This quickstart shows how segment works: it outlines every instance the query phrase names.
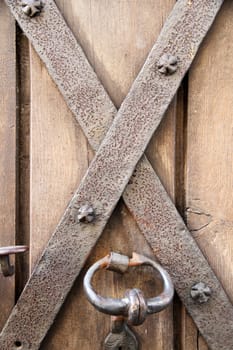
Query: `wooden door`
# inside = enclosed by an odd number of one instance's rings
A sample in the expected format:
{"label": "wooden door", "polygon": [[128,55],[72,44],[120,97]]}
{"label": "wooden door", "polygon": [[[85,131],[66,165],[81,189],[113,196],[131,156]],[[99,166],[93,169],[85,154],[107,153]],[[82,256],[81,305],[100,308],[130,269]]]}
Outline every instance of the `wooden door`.
{"label": "wooden door", "polygon": [[[29,244],[30,254],[16,259],[16,276],[7,279],[0,276],[0,325],[4,324],[13,305],[57,224],[71,197],[85,173],[93,156],[92,151],[80,127],[76,122],[40,59],[12,18],[4,2],[0,0],[0,96],[0,175],[0,245],[18,244]],[[233,6],[231,0],[226,0],[218,18],[202,47],[191,69],[169,109],[164,120],[148,146],[147,156],[187,223],[194,236],[230,297],[233,298],[232,273],[233,248],[232,229],[232,195],[233,173],[232,169],[233,91],[232,66],[233,50],[231,46]],[[176,0],[69,0],[55,0],[58,6],[110,96],[118,109],[157,37],[162,26]],[[109,333],[110,318],[97,312],[87,301],[83,293],[82,282],[85,271],[90,265],[110,251],[116,251],[129,255],[134,251],[153,257],[153,253],[124,204],[120,201],[101,238],[92,252],[84,270],[77,280],[54,324],[41,346],[42,350],[78,350],[102,349],[104,337]],[[143,325],[135,329],[143,349],[154,350],[208,350],[207,346],[177,297],[172,305],[164,311],[147,319]],[[101,274],[95,286],[107,295],[121,295],[127,287],[140,286],[148,296],[160,288],[148,270],[142,269],[136,277],[132,272],[126,280],[111,274]]]}

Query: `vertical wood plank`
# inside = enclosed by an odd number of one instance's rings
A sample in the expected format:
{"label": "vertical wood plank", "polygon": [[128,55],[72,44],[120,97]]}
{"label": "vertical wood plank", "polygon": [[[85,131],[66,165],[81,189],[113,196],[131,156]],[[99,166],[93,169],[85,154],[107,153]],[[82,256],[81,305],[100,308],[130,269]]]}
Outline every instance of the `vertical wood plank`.
{"label": "vertical wood plank", "polygon": [[[60,96],[34,52],[32,50],[31,55],[32,108],[31,117],[31,237],[32,247],[31,265],[33,266],[57,222],[72,191],[80,180],[91,156],[91,153],[79,129],[74,123],[70,114],[65,108]],[[174,1],[119,1],[115,2],[105,1],[71,1],[68,7],[65,1],[59,0],[57,2],[67,21],[82,45],[89,59],[117,106],[121,103],[157,36],[163,23],[172,7]],[[77,281],[47,338],[41,348],[53,350],[62,348],[77,349],[102,349],[103,341],[109,330],[109,317],[99,313],[90,306],[83,295],[82,286],[83,274]],[[87,264],[87,266],[113,249],[129,255],[135,250],[152,256],[152,253],[124,205],[120,203]],[[145,349],[173,349],[173,337],[171,309],[148,320],[143,326],[137,329],[138,335]],[[167,175],[166,180],[172,191],[174,173],[170,181],[170,170],[174,160],[169,158],[172,152],[168,149],[173,147],[174,132],[161,129],[160,134],[161,153],[167,149],[164,171]],[[135,276],[129,277],[124,283],[117,276],[102,277],[98,284],[100,289],[113,294],[124,294],[128,281],[134,286]],[[142,271],[138,279],[139,285],[143,283],[142,289],[154,293],[158,288],[149,273]],[[174,109],[173,107],[167,123],[173,127]],[[166,147],[165,142],[168,138],[172,140]],[[58,203],[50,209],[50,202]],[[69,141],[67,149],[63,149],[67,142],[67,137]]]}
{"label": "vertical wood plank", "polygon": [[[232,24],[233,6],[232,1],[226,0],[221,12],[208,36],[204,42],[190,72],[189,89],[187,137],[187,149],[186,160],[187,164],[186,175],[186,212],[188,225],[190,229],[231,299],[233,301],[233,273],[232,269],[233,255],[233,233],[232,198],[231,194],[233,186],[233,155],[232,151],[233,141],[232,137],[233,123],[232,113],[233,107],[233,86],[232,65],[233,49],[231,43],[233,32]],[[208,349],[200,338],[198,342],[199,349]]]}
{"label": "vertical wood plank", "polygon": [[[0,246],[5,246],[15,244],[15,219],[16,181],[15,174],[16,152],[16,72],[15,27],[15,22],[3,1],[0,1],[0,88]],[[15,287],[15,280],[14,276],[5,278],[0,272],[0,329],[3,326],[14,303]]]}
{"label": "vertical wood plank", "polygon": [[[146,152],[148,158],[160,178],[162,183],[172,199],[175,201],[175,164],[176,156],[175,152],[176,136],[176,97],[175,99],[169,108],[166,115],[149,144],[148,148]],[[162,313],[158,314],[159,323],[155,326],[159,327],[159,331],[156,337],[159,345],[157,349],[173,349],[174,344],[173,329],[173,305],[171,305]]]}
{"label": "vertical wood plank", "polygon": [[188,314],[184,306],[182,306],[181,311],[182,317],[181,322],[182,326],[180,335],[181,341],[181,349],[184,350],[188,349],[193,350],[199,350],[198,342],[198,338],[199,334],[197,328],[194,323],[192,319]]}
{"label": "vertical wood plank", "polygon": [[205,341],[199,332],[198,337],[198,350],[207,350],[209,349]]}
{"label": "vertical wood plank", "polygon": [[[30,165],[29,161],[30,157],[30,73],[29,50],[29,42],[25,35],[17,25],[17,76],[18,98],[17,132],[17,216],[16,220],[17,224],[16,240],[17,244],[30,245],[30,216],[29,212],[30,202]],[[16,300],[19,297],[26,283],[29,276],[29,258],[28,254],[19,254],[16,259]]]}
{"label": "vertical wood plank", "polygon": [[30,153],[31,157],[30,164],[31,171],[30,210],[30,235],[31,247],[30,264],[31,270],[42,252],[48,240],[51,236],[73,193],[84,174],[88,165],[87,154],[87,145],[86,140],[80,129],[76,124],[72,115],[55,85],[49,76],[46,69],[32,48],[31,49],[31,131],[30,139],[31,149]]}
{"label": "vertical wood plank", "polygon": [[[176,139],[175,173],[175,203],[178,210],[182,217],[186,220],[185,211],[186,204],[185,181],[186,152],[187,136],[187,120],[188,98],[188,85],[189,79],[187,74],[182,83],[177,94]],[[174,322],[175,344],[175,350],[184,350],[188,349],[193,350],[198,350],[198,330],[190,316],[188,314],[185,308],[177,296],[175,296],[174,303]]]}
{"label": "vertical wood plank", "polygon": [[[158,35],[164,21],[172,8],[174,1],[156,1],[120,1],[116,2],[102,1],[101,3],[94,1],[89,1],[88,5],[82,1],[75,2],[72,7],[63,7],[64,13],[71,14],[75,20],[78,16],[78,22],[73,19],[69,23],[88,56],[98,75],[117,107],[119,107],[141,67],[146,57]],[[174,104],[168,113],[167,119],[161,126],[157,134],[150,143],[147,153],[152,163],[160,174],[169,192],[174,195],[174,175],[173,171],[174,167],[174,141],[175,131],[174,127],[175,119]],[[142,341],[143,347],[150,349],[173,349],[172,309],[171,308],[156,316],[156,320],[152,325],[153,328],[151,342],[149,333]],[[115,244],[118,248],[128,245],[129,252],[138,247],[141,251],[143,244],[147,248],[145,243],[139,245],[135,240],[132,247],[122,235],[122,243],[119,239]],[[123,230],[126,228],[120,226],[120,221],[117,228]],[[127,230],[124,235],[127,236]]]}

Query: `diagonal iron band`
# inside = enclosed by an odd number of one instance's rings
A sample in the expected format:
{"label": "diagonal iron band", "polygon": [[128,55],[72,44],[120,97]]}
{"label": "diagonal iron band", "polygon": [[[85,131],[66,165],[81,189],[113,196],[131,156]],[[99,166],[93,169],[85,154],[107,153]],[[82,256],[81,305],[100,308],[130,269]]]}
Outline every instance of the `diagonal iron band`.
{"label": "diagonal iron band", "polygon": [[[161,33],[159,39],[148,58],[146,63],[119,112],[97,155],[65,214],[57,228],[18,303],[14,309],[0,337],[0,349],[14,349],[14,341],[21,341],[23,350],[37,349],[48,330],[90,251],[102,231],[134,168],[178,87],[182,78],[189,67],[203,38],[211,25],[223,1],[188,1],[180,0],[174,8]],[[136,173],[124,193],[124,199],[162,264],[169,270],[179,294],[208,343],[211,349],[232,348],[233,313],[232,306],[217,279],[179,216],[148,161],[144,157],[137,166]],[[108,96],[96,78],[83,53],[62,18],[53,1],[47,1],[41,17],[30,19],[21,14],[19,5],[14,1],[6,0],[16,18],[38,52],[85,132],[92,146],[96,150],[111,124],[116,111]],[[155,68],[160,57],[165,51],[177,55],[179,65],[176,75],[166,77],[159,74]],[[204,281],[212,289],[212,297],[206,305],[202,306],[194,302],[190,297],[190,288],[198,281]],[[98,214],[98,219],[94,224],[86,225],[75,222],[76,209],[85,202],[91,202]]]}

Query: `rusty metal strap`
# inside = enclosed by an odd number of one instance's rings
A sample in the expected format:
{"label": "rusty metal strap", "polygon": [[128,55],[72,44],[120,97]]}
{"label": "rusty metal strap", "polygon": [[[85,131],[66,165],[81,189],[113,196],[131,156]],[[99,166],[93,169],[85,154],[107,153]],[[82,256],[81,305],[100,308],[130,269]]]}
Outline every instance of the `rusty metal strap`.
{"label": "rusty metal strap", "polygon": [[[112,129],[71,203],[34,272],[30,281],[1,335],[1,349],[13,349],[14,340],[22,341],[23,349],[37,349],[80,270],[90,249],[94,244],[104,226],[132,171],[134,162],[140,157],[152,132],[147,133],[150,126],[156,127],[190,64],[202,39],[207,31],[221,5],[222,0],[211,5],[204,1],[194,1],[192,5],[187,1],[178,1],[166,25],[143,70],[121,109]],[[171,273],[178,291],[213,350],[225,346],[232,349],[232,307],[220,285],[203,256],[188,232],[148,162],[144,160],[138,165],[136,176],[125,191],[124,199],[160,260]],[[95,150],[110,124],[115,110],[108,97],[100,85],[75,40],[69,31],[52,1],[47,3],[42,16],[31,20],[22,16],[19,8],[14,1],[5,1],[10,5],[20,24],[49,68],[50,72],[85,131]],[[156,70],[156,64],[162,54],[168,50],[179,57],[179,66],[176,76],[168,77],[161,77]],[[213,290],[212,300],[202,308],[190,299],[190,288],[198,280],[206,281]],[[95,206],[99,215],[97,223],[88,226],[74,222],[77,207],[88,200]],[[38,36],[38,30],[45,32],[50,42],[55,38],[57,25],[64,30],[59,32],[58,48],[54,51],[54,41],[51,47]],[[215,324],[220,319],[224,324],[226,319],[230,320],[226,329],[221,329],[221,335]],[[115,156],[112,169],[104,158],[110,154]],[[189,40],[185,53],[181,42],[185,39]],[[121,155],[123,147],[126,156],[128,161],[126,165]],[[182,245],[183,253],[177,254],[177,244]],[[140,125],[146,123],[144,134],[140,133]],[[124,122],[127,122],[124,135],[118,128],[124,128]],[[98,175],[98,171],[107,176],[102,180]],[[136,155],[131,156],[131,149],[136,148]],[[59,46],[62,41],[63,57]],[[131,142],[123,143],[128,136]],[[69,58],[69,64],[63,65]],[[102,169],[102,160],[105,165]]]}

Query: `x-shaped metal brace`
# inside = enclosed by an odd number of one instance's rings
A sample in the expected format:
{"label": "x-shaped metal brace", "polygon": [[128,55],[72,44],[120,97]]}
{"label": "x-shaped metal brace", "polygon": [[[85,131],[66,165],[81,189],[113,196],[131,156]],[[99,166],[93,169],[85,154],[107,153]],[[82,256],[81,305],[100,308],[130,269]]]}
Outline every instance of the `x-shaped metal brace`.
{"label": "x-shaped metal brace", "polygon": [[[71,110],[82,127],[91,145],[97,153],[72,200],[49,242],[26,287],[10,316],[0,336],[0,349],[5,350],[14,349],[15,341],[20,341],[23,350],[38,349],[75,280],[81,270],[90,251],[97,241],[122,193],[125,202],[159,260],[170,273],[178,293],[211,349],[233,349],[233,307],[214,273],[190,234],[164,189],[153,169],[143,154],[150,139],[162,118],[192,62],[202,41],[214,20],[224,0],[179,0],[174,7],[162,30],[158,39],[118,113],[92,69],[53,1],[47,0],[40,16],[28,17],[22,10],[20,2],[16,0],[5,0],[20,25],[44,62]],[[198,281],[204,282],[211,288],[212,296],[204,306],[197,303],[190,296],[191,287]],[[86,204],[91,204],[96,214],[96,220],[88,224],[77,219],[79,208]],[[177,249],[177,245],[182,246],[182,253]],[[133,178],[131,176],[137,163]]]}

